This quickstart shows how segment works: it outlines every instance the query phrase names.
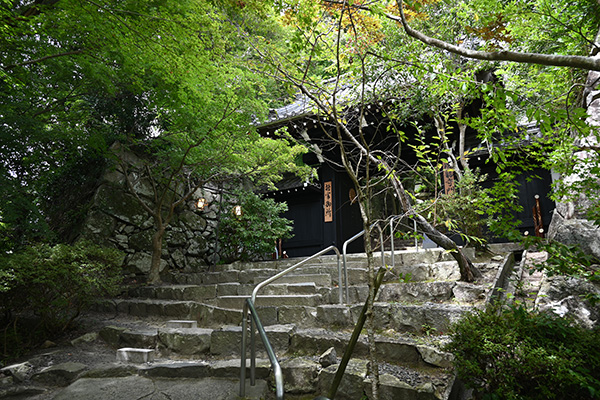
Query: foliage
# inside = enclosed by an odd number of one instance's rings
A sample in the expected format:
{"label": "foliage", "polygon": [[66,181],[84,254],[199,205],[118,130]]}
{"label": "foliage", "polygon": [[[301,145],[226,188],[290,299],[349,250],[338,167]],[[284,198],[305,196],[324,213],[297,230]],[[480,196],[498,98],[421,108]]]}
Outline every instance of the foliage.
{"label": "foliage", "polygon": [[544,270],[549,276],[562,275],[577,277],[592,280],[600,280],[600,271],[592,267],[600,262],[592,255],[584,253],[577,245],[568,245],[556,241],[543,239],[536,237],[529,237],[524,240],[524,246],[527,248],[535,247],[538,251],[544,251],[548,253],[548,259],[543,263],[534,265],[535,269],[539,271]]}
{"label": "foliage", "polygon": [[[495,179],[490,187],[482,186],[489,177],[467,167],[461,173],[458,166],[450,167],[448,154],[443,148],[449,139],[434,135],[431,139],[426,139],[420,128],[415,144],[409,144],[413,149],[419,162],[415,170],[409,172],[416,176],[419,187],[418,192],[425,192],[420,195],[415,193],[420,202],[417,202],[416,209],[442,230],[459,234],[464,241],[480,247],[485,243],[489,233],[499,237],[511,238],[518,237],[517,227],[521,223],[514,216],[522,209],[516,200],[518,196],[518,184],[511,173],[502,173]],[[445,164],[453,174],[458,171],[454,192],[450,193],[442,193],[441,174]],[[487,226],[488,232],[483,230]]]}
{"label": "foliage", "polygon": [[[538,251],[546,251],[548,255],[547,261],[540,263],[536,263],[532,266],[535,270],[544,272],[549,276],[559,275],[584,279],[593,282],[600,282],[600,261],[592,255],[584,253],[577,245],[569,245],[552,240],[535,237],[524,237],[523,242],[525,248],[534,248]],[[600,298],[597,293],[587,293],[584,297],[593,304],[600,303]]]}
{"label": "foliage", "polygon": [[[491,157],[498,166],[497,172],[513,174],[530,169],[534,165],[540,165],[561,175],[554,188],[553,199],[561,202],[576,201],[585,196],[588,207],[581,210],[592,221],[600,221],[600,200],[597,189],[600,164],[598,149],[592,143],[598,143],[598,130],[589,126],[585,110],[588,90],[585,86],[586,72],[568,67],[559,68],[542,65],[532,54],[588,56],[595,53],[596,39],[600,22],[600,4],[590,0],[580,2],[539,0],[525,2],[494,2],[487,0],[441,1],[437,2],[409,1],[407,7],[416,3],[427,17],[411,20],[410,24],[428,35],[471,50],[496,51],[512,51],[530,55],[517,62],[498,62],[461,60],[462,68],[491,69],[497,78],[495,82],[484,82],[466,86],[472,98],[478,98],[483,101],[478,114],[470,115],[464,121],[477,131],[480,139],[491,146]],[[518,126],[528,122],[536,123],[542,133],[535,137]],[[426,51],[440,55],[441,50],[429,47]],[[588,150],[587,157],[582,157],[581,150]]]}
{"label": "foliage", "polygon": [[287,211],[287,205],[283,203],[276,203],[273,199],[263,198],[253,192],[240,190],[227,197],[227,203],[239,206],[241,210],[241,215],[236,215],[233,210],[224,210],[220,220],[219,231],[220,254],[224,262],[229,262],[237,260],[247,261],[269,257],[274,251],[276,240],[291,237],[292,227],[290,221],[280,216],[283,212]]}
{"label": "foliage", "polygon": [[[82,159],[94,160],[114,156],[113,152],[141,154],[137,164],[122,162],[117,168],[126,178],[130,190],[154,220],[153,254],[150,281],[157,281],[163,237],[176,209],[207,181],[218,183],[244,176],[258,184],[272,185],[286,171],[308,175],[310,168],[294,164],[294,159],[305,150],[288,140],[275,141],[258,137],[252,125],[265,117],[272,84],[252,67],[254,55],[243,37],[249,35],[277,41],[282,32],[268,4],[261,2],[183,0],[176,2],[98,0],[94,1],[63,0],[43,5],[1,1],[0,10],[7,33],[0,38],[3,50],[0,54],[0,123],[2,190],[14,195],[0,197],[1,242],[9,252],[36,241],[72,240],[76,230],[72,229],[85,211],[86,196],[80,196],[78,207],[66,211],[63,206],[71,200],[59,195],[68,182],[79,181],[86,195],[97,171],[82,165],[91,177],[87,181],[76,175],[77,165]],[[148,200],[135,191],[139,179],[147,183],[154,191]]]}
{"label": "foliage", "polygon": [[22,251],[2,258],[0,265],[0,294],[2,298],[1,307],[5,314],[11,314],[16,318],[23,313],[30,313],[40,318],[39,325],[46,332],[66,330],[74,319],[100,296],[113,295],[117,292],[121,277],[121,266],[123,255],[116,250],[102,247],[86,242],[79,242],[74,245],[65,245],[61,244],[53,246],[41,244],[28,247]]}
{"label": "foliage", "polygon": [[490,197],[487,190],[481,187],[481,183],[486,177],[467,169],[462,177],[462,179],[456,183],[454,192],[448,194],[444,193],[435,202],[434,206],[436,211],[437,223],[442,224],[449,231],[458,232],[466,243],[474,242],[475,245],[479,247],[485,242],[484,236],[483,227],[489,220],[493,220],[491,217],[486,220],[486,212],[489,211],[488,203],[490,202]]}
{"label": "foliage", "polygon": [[524,308],[512,306],[505,309],[500,303],[467,315],[453,326],[452,340],[447,349],[454,353],[459,377],[469,386],[475,388],[484,399],[591,399],[600,397],[600,370],[594,367],[600,364],[600,330],[592,331],[570,324],[568,320],[549,314],[534,312],[527,312]]}

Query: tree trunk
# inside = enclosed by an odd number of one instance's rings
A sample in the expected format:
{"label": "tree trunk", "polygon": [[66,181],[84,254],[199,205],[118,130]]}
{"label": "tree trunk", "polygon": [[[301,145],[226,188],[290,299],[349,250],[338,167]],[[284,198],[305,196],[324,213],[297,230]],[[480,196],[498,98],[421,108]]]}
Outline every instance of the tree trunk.
{"label": "tree trunk", "polygon": [[453,257],[458,263],[461,276],[461,280],[468,282],[473,282],[477,278],[482,276],[479,270],[474,266],[470,260],[464,253],[462,249],[453,241],[434,227],[423,217],[416,212],[412,214],[412,218],[416,221],[419,228],[422,231],[435,243],[439,246],[450,252]]}
{"label": "tree trunk", "polygon": [[371,212],[371,198],[367,193],[367,196],[361,196],[359,203],[361,214],[363,220],[364,236],[363,235],[365,251],[367,258],[368,279],[369,287],[369,295],[366,304],[366,314],[367,332],[369,351],[369,372],[371,376],[371,382],[372,396],[373,400],[379,400],[379,389],[380,383],[375,340],[373,306],[377,288],[374,262],[373,257],[373,250],[371,240],[371,222],[370,218]]}
{"label": "tree trunk", "polygon": [[162,252],[162,244],[164,236],[165,230],[164,226],[160,226],[154,234],[152,238],[152,243],[153,249],[152,253],[151,266],[148,278],[148,283],[153,284],[157,284],[161,283],[160,274],[160,268]]}
{"label": "tree trunk", "polygon": [[410,200],[400,180],[395,175],[391,179],[393,186],[400,200],[403,209],[406,215],[416,221],[417,225],[422,232],[428,235],[431,240],[439,246],[451,253],[453,257],[458,263],[462,281],[471,282],[477,278],[482,276],[480,271],[476,268],[458,245],[428,222],[425,218],[415,211],[410,202]]}

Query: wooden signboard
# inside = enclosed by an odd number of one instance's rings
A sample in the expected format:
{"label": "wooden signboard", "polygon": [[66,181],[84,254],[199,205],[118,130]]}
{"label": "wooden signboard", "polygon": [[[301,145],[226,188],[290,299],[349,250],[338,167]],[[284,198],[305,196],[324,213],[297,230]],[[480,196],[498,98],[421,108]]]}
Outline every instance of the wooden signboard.
{"label": "wooden signboard", "polygon": [[535,204],[532,211],[534,222],[535,235],[540,238],[544,238],[543,220],[542,218],[541,207],[538,193],[534,196]]}
{"label": "wooden signboard", "polygon": [[324,209],[324,222],[333,222],[333,215],[332,192],[332,183],[333,182],[329,181],[324,183],[324,201],[323,205]]}
{"label": "wooden signboard", "polygon": [[443,175],[445,194],[450,194],[454,193],[454,172],[452,168],[450,167],[448,163],[443,163]]}

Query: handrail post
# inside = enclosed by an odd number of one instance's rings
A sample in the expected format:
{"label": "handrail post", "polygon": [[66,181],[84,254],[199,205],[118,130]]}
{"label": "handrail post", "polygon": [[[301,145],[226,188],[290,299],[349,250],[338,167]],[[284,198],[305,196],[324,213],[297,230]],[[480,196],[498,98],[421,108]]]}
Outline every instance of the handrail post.
{"label": "handrail post", "polygon": [[[263,343],[269,359],[270,360],[275,378],[276,392],[276,400],[282,400],[284,396],[283,373],[274,351],[270,343],[253,303],[251,299],[247,299],[244,303],[246,308],[250,310],[251,324],[255,323],[260,337]],[[246,392],[241,389],[240,392],[240,397],[244,397]],[[242,389],[245,386],[241,386]]]}
{"label": "handrail post", "polygon": [[346,297],[346,302],[350,301],[349,300],[348,291],[348,285],[347,264],[347,248],[348,244],[357,239],[363,235],[365,231],[363,230],[345,241],[342,247],[343,266],[345,273]]}
{"label": "handrail post", "polygon": [[250,360],[250,382],[253,387],[256,383],[256,348],[254,322],[254,318],[251,318],[250,323],[250,353],[251,351]]}
{"label": "handrail post", "polygon": [[246,370],[246,351],[247,329],[248,306],[244,300],[242,315],[242,329],[241,350],[240,361],[241,359],[240,372],[240,397],[245,397],[245,392]]}
{"label": "handrail post", "polygon": [[413,219],[414,235],[415,247],[415,251],[419,252],[418,251],[418,245],[417,228],[417,223],[415,219]]}
{"label": "handrail post", "polygon": [[379,224],[378,222],[376,225],[379,231],[380,235],[380,247],[381,257],[382,267],[385,267],[385,256],[384,251],[383,234],[383,230]]}
{"label": "handrail post", "polygon": [[399,218],[399,216],[395,215],[397,216],[392,216],[390,220],[390,230],[391,250],[391,260],[392,268],[395,268],[395,245],[394,247],[395,241],[395,236],[394,231],[395,233],[394,226],[394,220]]}

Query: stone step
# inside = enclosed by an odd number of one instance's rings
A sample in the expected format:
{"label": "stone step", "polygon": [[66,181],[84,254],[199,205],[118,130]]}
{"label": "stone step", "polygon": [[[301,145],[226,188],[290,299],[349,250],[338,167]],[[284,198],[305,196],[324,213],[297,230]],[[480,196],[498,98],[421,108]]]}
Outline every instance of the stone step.
{"label": "stone step", "polygon": [[[128,354],[132,354],[131,359],[138,360],[133,362],[146,362],[150,360],[139,361],[137,355],[144,356],[147,352],[156,350],[161,357],[177,356],[182,357],[195,357],[203,355],[210,355],[219,357],[235,355],[239,355],[241,347],[242,330],[241,326],[225,326],[218,329],[186,328],[157,328],[153,330],[136,330],[115,326],[106,326],[100,332],[100,337],[113,347]],[[293,324],[266,326],[265,330],[270,343],[280,360],[293,355],[319,356],[330,348],[334,348],[338,354],[343,354],[351,335],[350,331],[333,331],[321,328],[299,329]],[[437,367],[446,368],[451,366],[451,355],[440,350],[433,346],[425,344],[424,340],[418,341],[410,337],[406,337],[394,332],[386,336],[382,335],[376,336],[377,360],[391,364],[415,367]],[[368,348],[366,338],[362,335],[355,348],[353,357],[368,357]],[[258,354],[267,356],[261,340],[256,336],[256,347]],[[131,358],[124,356],[120,361],[126,361]]]}
{"label": "stone step", "polygon": [[[348,305],[332,304],[324,304],[319,295],[281,296],[258,296],[257,301],[257,310],[264,326],[294,323],[304,327],[322,327],[333,326],[349,329],[353,327],[363,306],[360,302]],[[100,303],[96,307],[97,312],[115,312],[115,306],[118,313],[142,317],[158,317],[196,320],[201,327],[208,328],[230,325],[240,325],[242,316],[241,306],[245,296],[232,296],[218,300],[227,305],[241,307],[235,309],[188,301],[144,300],[131,299]],[[404,304],[393,302],[375,302],[376,325],[381,329],[392,329],[398,332],[423,333],[437,334],[448,331],[450,325],[473,307],[469,305],[460,305],[453,302],[443,303]],[[337,301],[337,297],[332,292],[330,296]]]}
{"label": "stone step", "polygon": [[[442,261],[453,261],[454,259],[451,254],[442,249],[438,249],[398,250],[394,252],[394,259],[395,265],[430,264]],[[267,269],[278,270],[283,270],[303,260],[305,258],[291,258],[285,259],[254,262],[235,262],[231,264],[216,266],[218,272],[233,270]],[[365,267],[367,262],[365,253],[347,254],[347,267]],[[308,262],[307,265],[337,265],[337,257],[334,255],[324,255],[316,258]],[[388,251],[384,252],[386,265],[391,265],[391,253]],[[474,258],[474,248],[467,248],[462,250],[471,258]],[[374,252],[374,258],[376,263],[380,264],[381,256],[379,252]]]}
{"label": "stone step", "polygon": [[241,309],[228,309],[217,307],[213,305],[191,301],[177,301],[146,299],[117,299],[113,300],[100,301],[94,306],[94,310],[99,312],[123,314],[139,317],[158,317],[166,319],[185,319],[198,321],[199,326],[207,328],[215,326],[221,326],[225,324],[240,324],[242,316]]}
{"label": "stone step", "polygon": [[[256,284],[241,284],[237,282],[205,285],[175,285],[149,286],[130,288],[127,292],[128,297],[133,298],[139,298],[165,300],[195,301],[212,300],[219,296],[224,296],[241,295],[250,296]],[[267,286],[261,290],[261,293],[272,295],[305,294],[318,294],[317,285],[313,282],[302,282],[298,283],[275,283]]]}
{"label": "stone step", "polygon": [[[82,378],[59,393],[55,398],[60,400],[96,398],[99,393],[112,393],[114,399],[121,400],[133,398],[139,395],[148,396],[155,391],[171,398],[206,398],[208,394],[217,398],[230,399],[238,398],[240,363],[239,358],[209,362],[203,361],[157,362],[145,365],[132,365],[126,368],[121,364],[106,365],[101,368],[86,371]],[[380,362],[380,399],[385,400],[399,399],[406,400],[448,400],[454,378],[452,372],[443,369],[423,367],[416,369],[404,367],[394,367]],[[296,357],[280,360],[284,381],[284,390],[286,398],[313,398],[319,395],[327,395],[338,367],[339,358],[333,365],[324,366],[311,358]],[[342,400],[357,400],[370,393],[370,380],[368,374],[367,361],[363,359],[351,359],[335,398]],[[251,386],[248,378],[245,385],[246,399],[270,398],[268,381],[273,382],[272,372],[267,359],[257,359],[255,372],[257,380],[256,386]],[[247,369],[251,360],[246,361]]]}
{"label": "stone step", "polygon": [[457,282],[435,282],[423,282],[389,283],[382,284],[379,290],[376,300],[380,302],[394,302],[407,304],[411,303],[414,304],[423,303],[428,301],[443,302],[447,302],[453,299],[454,295],[453,290]]}
{"label": "stone step", "polygon": [[152,299],[177,300],[188,301],[186,300],[198,301],[206,299],[214,299],[217,295],[217,285],[213,284],[211,285],[176,285],[154,286],[147,286],[131,288],[128,291],[128,297],[134,297]]}
{"label": "stone step", "polygon": [[[261,268],[262,269],[234,270],[227,270],[220,272],[196,273],[188,273],[172,272],[165,277],[168,282],[179,285],[212,285],[234,283],[255,285],[277,274],[281,270]],[[446,281],[455,281],[460,279],[460,272],[456,261],[441,261],[433,263],[397,264],[394,268],[390,268],[384,280],[389,281],[431,281],[435,280]],[[339,285],[339,273],[336,265],[310,265],[301,267],[276,281],[275,283],[290,283],[313,282],[318,286],[324,286]],[[359,285],[368,283],[368,273],[366,267],[348,267],[346,271],[348,278],[349,285]],[[342,269],[342,279],[344,279],[344,273]],[[204,289],[209,291],[214,289]]]}
{"label": "stone step", "polygon": [[[234,283],[256,285],[264,280],[273,276],[281,271],[270,269],[253,269],[243,271],[233,270],[229,270],[221,272],[193,273],[172,272],[164,276],[166,281],[171,284],[180,285],[213,285]],[[318,286],[331,286],[331,280],[327,277],[335,275],[337,283],[337,268],[334,275],[328,270],[322,274],[317,273],[309,269],[307,273],[303,273],[303,270],[299,269],[284,277],[276,281],[276,283],[290,283],[313,282]],[[324,275],[322,276],[308,276],[305,278],[286,280],[289,276],[305,275]],[[310,280],[313,278],[317,280]]]}
{"label": "stone step", "polygon": [[[472,310],[471,306],[451,304],[425,303],[419,305],[394,303],[376,302],[374,306],[375,326],[383,330],[391,330],[402,333],[438,335],[448,332],[451,324],[459,319],[465,313]],[[341,328],[351,329],[355,325],[363,305],[353,305],[349,307],[345,305],[319,305],[317,311],[316,326],[335,326]]]}
{"label": "stone step", "polygon": [[448,303],[473,306],[481,305],[485,302],[487,293],[489,292],[491,285],[490,283],[479,284],[451,281],[437,281],[433,282],[384,283],[380,288],[378,296],[376,300],[381,302],[411,304],[416,305],[428,302],[443,303]]}
{"label": "stone step", "polygon": [[[276,283],[268,285],[260,290],[260,294],[277,296],[288,295],[320,295],[322,299],[323,303],[339,303],[339,288],[330,286],[320,287],[313,282],[301,282],[299,283]],[[177,285],[168,285],[157,287],[146,287],[138,289],[130,289],[127,295],[131,298],[135,297],[145,299],[184,301],[191,301],[202,302],[212,304],[216,303],[215,297],[200,297],[196,298],[191,295],[195,286],[185,285],[181,286]],[[256,285],[252,284],[228,283],[220,283],[216,287],[217,296],[239,296],[250,297]],[[362,303],[366,300],[368,293],[368,286],[364,284],[349,286],[349,298],[348,303]],[[345,296],[343,301],[346,302]]]}
{"label": "stone step", "polygon": [[193,320],[171,320],[166,322],[166,327],[169,328],[182,328],[186,329],[191,328],[197,328],[197,321]]}
{"label": "stone step", "polygon": [[[261,294],[272,295],[316,294],[319,294],[316,282],[300,282],[298,283],[275,283],[265,286],[260,292]],[[249,297],[257,285],[253,284],[226,283],[218,285],[218,296],[233,296],[237,295]]]}
{"label": "stone step", "polygon": [[[157,362],[141,366],[133,365],[125,365],[118,363],[106,365],[85,372],[82,377],[69,386],[62,390],[53,398],[59,400],[76,400],[99,399],[129,400],[138,398],[155,399],[214,399],[233,400],[239,398],[239,377],[240,361],[238,359],[208,363],[203,361],[187,362]],[[251,386],[248,379],[245,398],[249,400],[256,400],[270,398],[270,388],[266,379],[269,375],[269,364],[263,360],[258,360],[256,371],[257,380],[255,386]]]}
{"label": "stone step", "polygon": [[[266,295],[258,294],[255,305],[259,307],[298,306],[302,306],[315,307],[323,302],[320,295]],[[215,305],[222,308],[235,309],[242,309],[244,301],[249,297],[247,296],[221,296],[215,300]]]}
{"label": "stone step", "polygon": [[[308,281],[315,282],[319,286],[330,287],[333,285],[339,285],[339,276],[337,267],[329,266],[311,266],[309,267],[304,267],[294,271],[276,281],[289,282],[295,282]],[[347,272],[349,285],[353,285],[368,284],[368,276],[366,268],[347,268]],[[275,274],[263,274],[256,277],[254,283],[259,283]],[[344,279],[344,272],[342,269],[342,282]]]}
{"label": "stone step", "polygon": [[155,355],[155,350],[151,349],[131,348],[121,348],[117,350],[117,354],[116,358],[118,362],[133,363],[138,364],[149,363],[154,361]]}
{"label": "stone step", "polygon": [[[445,400],[449,399],[454,381],[454,375],[452,371],[426,368],[413,369],[400,367],[396,368],[380,364],[380,376],[379,399],[384,400]],[[334,399],[345,400],[359,399],[366,398],[372,398],[372,389],[367,360],[357,359],[351,359],[345,371],[343,378]],[[321,370],[318,377],[317,392],[326,394],[331,386],[339,365],[335,364]]]}
{"label": "stone step", "polygon": [[[443,351],[432,345],[428,345],[424,339],[418,341],[411,337],[394,332],[388,336],[376,335],[377,359],[382,362],[386,362],[391,364],[418,367],[447,368],[452,366],[452,355]],[[333,346],[339,356],[343,354],[351,335],[351,331],[332,330],[320,328],[312,329],[297,329],[291,336],[287,353],[311,356],[320,355]],[[361,335],[353,353],[353,358],[366,358],[368,354],[368,344],[365,336]],[[445,339],[441,337],[437,339]]]}
{"label": "stone step", "polygon": [[402,282],[409,281],[455,281],[460,280],[460,272],[457,261],[442,261],[434,263],[427,263],[397,264],[393,269],[391,267],[385,281],[391,281],[390,277]]}
{"label": "stone step", "polygon": [[[322,287],[332,287],[332,280],[330,274],[315,273],[317,274],[292,274],[286,275],[276,280],[273,284],[278,283],[280,284],[285,283],[290,284],[307,283],[313,283],[317,286]],[[274,275],[263,275],[261,276],[257,276],[254,280],[253,284],[259,284]]]}

